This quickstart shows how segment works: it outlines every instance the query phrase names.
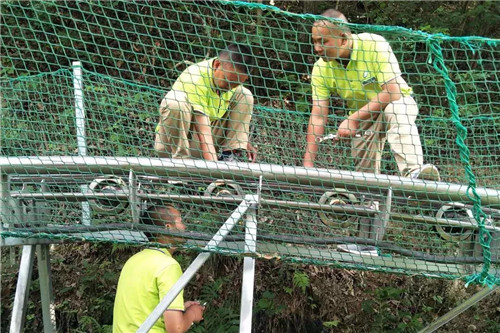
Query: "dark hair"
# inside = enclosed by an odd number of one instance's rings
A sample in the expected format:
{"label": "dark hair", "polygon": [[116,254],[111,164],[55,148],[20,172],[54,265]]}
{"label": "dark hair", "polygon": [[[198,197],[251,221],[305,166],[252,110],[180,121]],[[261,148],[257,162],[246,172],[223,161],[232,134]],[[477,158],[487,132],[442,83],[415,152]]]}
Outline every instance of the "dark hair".
{"label": "dark hair", "polygon": [[[150,205],[141,215],[140,219],[140,223],[144,225],[161,227],[164,228],[166,224],[174,222],[170,220],[172,218],[172,214],[169,210],[175,207],[168,205],[164,205],[155,203]],[[145,236],[151,241],[153,241],[157,238],[157,234],[148,231],[144,231]]]}
{"label": "dark hair", "polygon": [[223,61],[229,61],[234,65],[235,69],[242,73],[250,74],[253,68],[254,60],[251,50],[248,46],[244,45],[236,44],[230,44],[224,50],[219,53],[219,59]]}

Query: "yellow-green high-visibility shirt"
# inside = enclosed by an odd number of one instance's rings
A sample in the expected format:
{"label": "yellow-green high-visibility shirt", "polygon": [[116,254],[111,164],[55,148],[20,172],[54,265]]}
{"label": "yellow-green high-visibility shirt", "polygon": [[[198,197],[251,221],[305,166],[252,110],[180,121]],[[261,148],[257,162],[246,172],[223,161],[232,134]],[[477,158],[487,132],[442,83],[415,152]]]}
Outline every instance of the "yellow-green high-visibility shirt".
{"label": "yellow-green high-visibility shirt", "polygon": [[[131,257],[126,263],[122,269],[118,283],[114,307],[113,320],[113,332],[118,333],[126,333],[135,332],[151,313],[161,300],[182,275],[182,269],[178,263],[166,249],[154,249],[145,249]],[[182,291],[169,306],[168,310],[175,310],[184,311],[183,291]],[[165,323],[162,315],[149,332],[166,333]]]}
{"label": "yellow-green high-visibility shirt", "polygon": [[397,60],[390,45],[382,36],[368,33],[352,34],[353,42],[349,64],[345,67],[335,60],[329,62],[319,59],[314,65],[311,78],[312,94],[313,100],[329,100],[332,94],[339,96],[347,102],[350,113],[355,112],[365,105],[381,91],[381,86],[391,80],[396,78],[400,85],[403,96],[408,96],[412,95],[412,90],[401,77],[401,71]]}
{"label": "yellow-green high-visibility shirt", "polygon": [[206,61],[200,62],[190,66],[180,75],[172,87],[172,90],[185,92],[189,103],[191,104],[193,111],[201,112],[206,115],[213,121],[221,119],[228,110],[231,100],[237,88],[227,91],[223,91],[216,89],[213,80],[213,63],[216,58],[213,58]]}

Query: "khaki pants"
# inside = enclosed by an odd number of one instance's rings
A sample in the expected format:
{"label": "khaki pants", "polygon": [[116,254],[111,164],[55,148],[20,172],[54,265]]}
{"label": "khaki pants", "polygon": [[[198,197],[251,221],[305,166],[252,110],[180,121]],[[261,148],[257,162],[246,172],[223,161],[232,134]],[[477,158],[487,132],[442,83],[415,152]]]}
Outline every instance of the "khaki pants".
{"label": "khaki pants", "polygon": [[[160,157],[183,158],[202,158],[198,137],[192,120],[193,116],[193,110],[187,99],[187,95],[183,92],[171,90],[162,101],[159,110],[160,116],[160,120],[156,129],[155,144],[155,149],[158,153]],[[212,122],[212,133],[216,150],[220,152],[225,150],[242,149],[246,150],[249,138],[249,130],[253,109],[254,99],[252,93],[246,88],[239,86],[230,103],[228,110],[222,119]]]}
{"label": "khaki pants", "polygon": [[423,164],[423,154],[422,147],[417,127],[415,121],[418,114],[418,107],[414,99],[408,96],[393,102],[387,106],[383,112],[381,112],[377,118],[370,122],[362,123],[359,129],[363,132],[370,131],[370,134],[359,138],[354,138],[351,142],[351,154],[354,160],[355,170],[361,172],[380,173],[382,152],[386,141],[387,140],[395,157],[400,173],[403,174],[409,170],[421,167]]}

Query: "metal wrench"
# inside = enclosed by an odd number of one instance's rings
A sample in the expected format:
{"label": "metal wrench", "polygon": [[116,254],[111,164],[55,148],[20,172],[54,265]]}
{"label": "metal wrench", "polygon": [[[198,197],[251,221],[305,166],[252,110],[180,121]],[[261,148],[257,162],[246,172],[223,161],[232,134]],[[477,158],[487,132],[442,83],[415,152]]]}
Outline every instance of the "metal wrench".
{"label": "metal wrench", "polygon": [[[321,142],[329,140],[337,141],[340,139],[338,139],[336,134],[330,134],[325,136],[316,138],[316,142],[321,143]],[[369,130],[362,133],[358,133],[353,137],[358,138],[359,138],[363,136],[368,136],[374,134],[372,133],[374,132]]]}

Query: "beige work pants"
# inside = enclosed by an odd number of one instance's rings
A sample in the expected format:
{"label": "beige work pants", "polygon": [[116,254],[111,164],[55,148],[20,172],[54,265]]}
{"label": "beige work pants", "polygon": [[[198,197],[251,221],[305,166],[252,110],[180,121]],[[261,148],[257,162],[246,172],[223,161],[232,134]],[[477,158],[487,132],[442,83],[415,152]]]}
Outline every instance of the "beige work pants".
{"label": "beige work pants", "polygon": [[356,171],[375,173],[380,173],[382,152],[386,141],[390,144],[391,150],[395,157],[400,174],[404,174],[408,171],[423,166],[423,153],[419,133],[415,121],[418,114],[418,107],[413,97],[407,96],[391,103],[373,121],[362,123],[360,127],[361,132],[370,133],[370,134],[357,138],[352,139],[351,144],[351,154],[354,161]]}
{"label": "beige work pants", "polygon": [[[160,157],[181,158],[202,158],[198,136],[195,130],[193,120],[193,111],[184,92],[176,91],[171,90],[162,101],[159,109],[160,117],[159,123],[156,129],[155,142],[155,149],[158,153]],[[240,149],[246,150],[249,138],[249,131],[250,123],[253,111],[254,99],[252,93],[246,88],[239,86],[230,103],[228,110],[222,119],[212,122],[212,133],[216,150],[219,152],[227,150]]]}

